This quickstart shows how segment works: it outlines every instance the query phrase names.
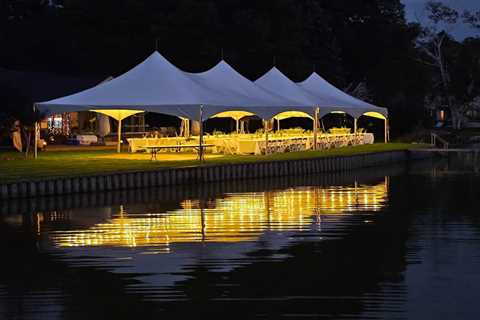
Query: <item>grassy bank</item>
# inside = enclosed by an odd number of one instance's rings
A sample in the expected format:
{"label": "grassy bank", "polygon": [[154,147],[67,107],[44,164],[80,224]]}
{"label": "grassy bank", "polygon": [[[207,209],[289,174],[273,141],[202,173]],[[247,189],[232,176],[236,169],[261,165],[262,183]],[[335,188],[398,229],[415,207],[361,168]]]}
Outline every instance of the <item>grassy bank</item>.
{"label": "grassy bank", "polygon": [[[65,176],[78,176],[117,172],[153,170],[163,168],[195,166],[200,164],[195,158],[195,154],[175,154],[171,155],[159,154],[157,161],[151,161],[149,154],[132,154],[126,153],[118,154],[109,150],[94,150],[90,149],[79,151],[51,151],[41,152],[38,159],[24,159],[22,154],[10,152],[0,152],[0,183],[32,180]],[[208,155],[205,165],[243,163],[261,161],[273,161],[307,159],[319,157],[336,156],[345,156],[349,155],[421,148],[423,145],[396,143],[377,144],[342,148],[318,151],[311,151],[276,154],[266,156]]]}

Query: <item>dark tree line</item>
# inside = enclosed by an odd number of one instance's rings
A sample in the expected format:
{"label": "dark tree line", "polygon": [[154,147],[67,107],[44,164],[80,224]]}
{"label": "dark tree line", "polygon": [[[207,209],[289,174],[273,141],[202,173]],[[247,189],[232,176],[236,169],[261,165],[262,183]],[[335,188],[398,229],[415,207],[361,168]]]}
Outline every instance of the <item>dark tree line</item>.
{"label": "dark tree line", "polygon": [[[217,63],[222,53],[226,60],[241,73],[253,80],[262,75],[275,63],[288,76],[297,81],[306,78],[314,69],[328,80],[341,88],[354,87],[361,83],[366,86],[374,103],[388,107],[391,113],[393,130],[399,133],[409,130],[423,120],[425,96],[435,91],[433,79],[437,71],[428,64],[418,45],[418,40],[425,30],[418,24],[406,23],[403,5],[397,0],[261,0],[82,0],[47,1],[43,0],[2,0],[1,4],[0,53],[0,66],[13,69],[46,71],[79,76],[96,74],[104,76],[120,74],[145,58],[156,48],[172,62],[184,70],[203,71]],[[451,58],[464,64],[478,63],[479,39],[469,39],[462,43],[449,38],[454,52]],[[473,26],[478,25],[478,17],[473,12],[464,18]],[[468,65],[461,65],[459,69],[469,69]]]}

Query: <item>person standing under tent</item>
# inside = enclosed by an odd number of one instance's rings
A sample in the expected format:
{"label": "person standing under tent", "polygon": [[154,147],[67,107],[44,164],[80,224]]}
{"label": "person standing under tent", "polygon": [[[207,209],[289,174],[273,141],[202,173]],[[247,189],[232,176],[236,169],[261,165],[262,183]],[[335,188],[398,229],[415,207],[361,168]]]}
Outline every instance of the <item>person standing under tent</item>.
{"label": "person standing under tent", "polygon": [[22,152],[23,148],[22,142],[21,133],[20,121],[16,120],[11,131],[11,135],[13,146],[17,151]]}

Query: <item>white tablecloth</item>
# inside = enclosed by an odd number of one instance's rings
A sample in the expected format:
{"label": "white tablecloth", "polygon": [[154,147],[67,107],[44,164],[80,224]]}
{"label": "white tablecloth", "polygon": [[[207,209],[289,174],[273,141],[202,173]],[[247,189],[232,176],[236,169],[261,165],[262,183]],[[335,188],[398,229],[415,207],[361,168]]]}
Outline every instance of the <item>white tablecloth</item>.
{"label": "white tablecloth", "polygon": [[[229,154],[264,154],[266,145],[264,136],[230,135],[220,136],[204,136],[204,143],[215,145],[213,152],[217,152]],[[270,135],[268,145],[269,148],[268,153],[276,153],[302,151],[311,149],[313,144],[313,135],[282,136]],[[361,133],[359,134],[320,134],[317,139],[318,149],[326,149],[351,145],[374,144],[374,137],[372,133]],[[131,151],[134,152],[150,147],[166,145],[178,145],[187,143],[187,139],[180,137],[167,137],[165,138],[133,138],[127,139]],[[188,141],[191,143],[198,143],[198,137],[193,137]]]}
{"label": "white tablecloth", "polygon": [[142,150],[146,147],[152,147],[166,145],[175,145],[187,142],[184,138],[170,137],[164,137],[162,138],[131,138],[127,139],[131,152],[136,152]]}

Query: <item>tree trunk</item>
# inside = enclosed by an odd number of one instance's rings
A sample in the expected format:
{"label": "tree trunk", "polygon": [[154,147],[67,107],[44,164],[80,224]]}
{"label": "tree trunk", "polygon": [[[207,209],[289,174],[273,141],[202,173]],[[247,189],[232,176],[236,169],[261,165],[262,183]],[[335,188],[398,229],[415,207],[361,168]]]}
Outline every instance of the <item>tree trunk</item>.
{"label": "tree trunk", "polygon": [[452,125],[453,129],[458,130],[462,129],[465,118],[461,112],[455,108],[452,108],[451,106],[450,111],[451,109]]}
{"label": "tree trunk", "polygon": [[25,134],[26,145],[25,154],[25,158],[28,159],[29,151],[30,153],[31,136],[31,130],[27,129],[26,133]]}

